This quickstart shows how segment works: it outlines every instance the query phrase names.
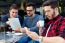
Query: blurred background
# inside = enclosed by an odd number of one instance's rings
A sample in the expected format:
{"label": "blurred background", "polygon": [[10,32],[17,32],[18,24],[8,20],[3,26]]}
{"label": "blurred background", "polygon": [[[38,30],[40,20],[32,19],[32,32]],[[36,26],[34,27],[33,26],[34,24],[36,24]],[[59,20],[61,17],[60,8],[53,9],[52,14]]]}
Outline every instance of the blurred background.
{"label": "blurred background", "polygon": [[[29,2],[35,3],[35,4],[37,8],[41,7],[42,3],[46,0],[0,0],[0,15],[3,15],[7,13],[10,6],[11,5],[14,3],[18,4],[21,8],[22,9],[24,8],[22,7],[26,5],[23,5]],[[58,0],[59,6],[61,7],[61,11],[64,12],[65,8],[65,0]],[[5,11],[6,11],[6,12],[5,13]]]}
{"label": "blurred background", "polygon": [[[43,2],[47,0],[0,0],[0,26],[3,26],[1,21],[1,17],[7,14],[9,9],[9,8],[13,3],[18,4],[19,8],[25,11],[25,7],[26,3],[27,3],[31,2],[35,4],[36,8],[36,11],[39,11],[42,15],[43,13],[42,7],[41,7]],[[59,7],[58,5],[59,9],[59,13],[61,13],[61,15],[65,17],[65,0],[58,0],[58,3]],[[1,29],[0,31],[2,31]],[[23,15],[22,16],[23,18]]]}

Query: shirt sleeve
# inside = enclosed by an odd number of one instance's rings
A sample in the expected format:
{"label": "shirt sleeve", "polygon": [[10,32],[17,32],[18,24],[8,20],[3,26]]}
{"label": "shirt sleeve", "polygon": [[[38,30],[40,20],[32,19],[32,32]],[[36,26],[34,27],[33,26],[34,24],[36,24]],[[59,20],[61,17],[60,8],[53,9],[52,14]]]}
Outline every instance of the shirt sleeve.
{"label": "shirt sleeve", "polygon": [[61,23],[59,29],[60,27],[60,30],[59,35],[65,39],[65,18]]}
{"label": "shirt sleeve", "polygon": [[5,16],[1,17],[1,21],[5,23],[6,23],[7,20],[8,22],[8,16],[7,15],[3,15]]}

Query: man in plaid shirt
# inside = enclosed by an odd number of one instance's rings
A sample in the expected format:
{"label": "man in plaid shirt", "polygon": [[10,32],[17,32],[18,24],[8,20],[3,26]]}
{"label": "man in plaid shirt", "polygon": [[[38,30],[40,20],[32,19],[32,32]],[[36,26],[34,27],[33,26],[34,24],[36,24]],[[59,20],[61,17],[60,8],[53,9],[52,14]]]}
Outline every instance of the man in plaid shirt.
{"label": "man in plaid shirt", "polygon": [[[46,34],[47,34],[47,37],[54,37],[54,36],[60,36],[63,37],[65,39],[65,18],[62,17],[62,16],[59,15],[58,16],[51,20],[46,24],[45,29],[43,30],[42,36],[46,36]],[[50,26],[50,29],[49,29],[49,26]],[[47,34],[47,31],[48,31],[48,34]],[[48,29],[49,29],[49,32]],[[51,26],[50,25],[51,25]]]}
{"label": "man in plaid shirt", "polygon": [[58,9],[58,4],[57,0],[49,0],[47,1],[43,4],[44,8],[43,6],[45,13],[46,17],[50,20],[49,21],[45,26],[45,29],[43,31],[42,36],[50,37],[59,36],[65,39],[65,18],[61,16],[60,15]]}

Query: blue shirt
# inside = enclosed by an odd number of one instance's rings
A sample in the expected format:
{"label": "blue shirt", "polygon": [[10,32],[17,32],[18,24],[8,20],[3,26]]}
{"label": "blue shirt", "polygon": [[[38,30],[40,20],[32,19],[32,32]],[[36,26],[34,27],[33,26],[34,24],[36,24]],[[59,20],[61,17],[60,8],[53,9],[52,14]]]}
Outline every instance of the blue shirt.
{"label": "blue shirt", "polygon": [[30,28],[30,31],[33,31],[38,33],[38,28],[37,30],[38,27],[36,25],[39,20],[44,20],[43,16],[41,15],[36,14],[32,20],[29,16],[27,16],[24,18],[23,27],[27,27]]}
{"label": "blue shirt", "polygon": [[[7,19],[10,18],[9,14],[5,15],[4,15],[1,20],[2,20],[3,23],[5,23],[9,20]],[[16,18],[19,18],[19,20],[22,27],[23,22],[23,18],[22,17],[18,15]]]}

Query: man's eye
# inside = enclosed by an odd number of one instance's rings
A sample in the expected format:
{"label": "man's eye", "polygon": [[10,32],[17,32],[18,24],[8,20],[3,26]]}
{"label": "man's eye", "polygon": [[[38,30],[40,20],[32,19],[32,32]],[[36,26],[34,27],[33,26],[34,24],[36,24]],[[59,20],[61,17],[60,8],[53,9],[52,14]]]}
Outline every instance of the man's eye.
{"label": "man's eye", "polygon": [[13,13],[14,13],[14,12],[13,11]]}
{"label": "man's eye", "polygon": [[12,13],[16,13],[18,12],[14,12]]}

